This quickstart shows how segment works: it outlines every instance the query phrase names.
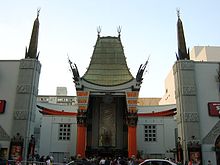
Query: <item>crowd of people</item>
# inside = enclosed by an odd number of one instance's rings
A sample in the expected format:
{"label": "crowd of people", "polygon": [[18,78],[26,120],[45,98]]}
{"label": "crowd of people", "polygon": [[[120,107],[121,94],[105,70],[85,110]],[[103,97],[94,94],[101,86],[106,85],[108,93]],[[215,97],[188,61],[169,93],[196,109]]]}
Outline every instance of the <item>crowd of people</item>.
{"label": "crowd of people", "polygon": [[108,156],[103,157],[99,156],[97,157],[93,156],[95,157],[84,158],[79,155],[75,156],[77,157],[71,157],[71,161],[69,162],[75,162],[71,165],[137,165],[143,160],[139,159],[136,159],[135,155],[130,158],[122,157],[121,156],[115,157],[106,157]]}
{"label": "crowd of people", "polygon": [[[40,157],[39,155],[35,155],[35,156],[34,160],[31,160],[31,162],[39,162],[36,164],[49,165],[56,165],[60,164],[67,165],[136,165],[140,164],[144,160],[140,158],[136,158],[136,156],[134,155],[129,158],[120,156],[115,157],[101,156],[96,156],[85,158],[87,157],[83,157],[79,154],[75,156],[71,156],[70,158],[64,157],[62,162],[56,163],[58,162],[54,162],[54,159],[52,155],[44,156],[44,155]],[[194,161],[190,161],[186,163],[184,164],[186,165],[199,165],[200,163]],[[167,159],[169,160],[179,165],[183,163],[180,162],[176,162],[172,159]],[[15,165],[21,165],[20,161],[16,161]],[[209,159],[208,164],[208,165],[212,165],[211,161]],[[164,158],[166,159],[168,158]]]}
{"label": "crowd of people", "polygon": [[[68,160],[65,156],[62,163],[65,165],[138,165],[141,161],[142,163],[142,159],[138,159],[134,156],[130,157],[132,158],[120,157],[122,156],[114,157],[104,157],[98,156],[88,157],[90,158],[82,157],[80,154],[76,156],[71,156]],[[54,160],[53,156],[40,156],[42,157],[37,156],[36,157],[35,161],[40,162],[43,164],[48,165],[53,165],[57,164]]]}

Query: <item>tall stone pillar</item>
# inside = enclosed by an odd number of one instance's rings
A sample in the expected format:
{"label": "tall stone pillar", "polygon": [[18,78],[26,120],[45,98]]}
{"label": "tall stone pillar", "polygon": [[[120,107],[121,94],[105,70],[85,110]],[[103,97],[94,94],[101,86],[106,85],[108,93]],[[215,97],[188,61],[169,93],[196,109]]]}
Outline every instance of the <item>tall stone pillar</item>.
{"label": "tall stone pillar", "polygon": [[[198,151],[199,153],[199,147],[201,143],[200,134],[199,119],[197,97],[196,87],[194,62],[189,60],[178,60],[173,67],[173,71],[175,84],[175,92],[177,111],[177,121],[178,133],[178,137],[180,140],[181,145],[183,148],[183,152],[184,162],[190,160],[190,155],[193,153],[190,151],[195,150],[192,152]],[[192,145],[195,141],[197,145],[196,148]]]}
{"label": "tall stone pillar", "polygon": [[38,87],[40,72],[41,66],[40,62],[36,59],[32,59],[31,58],[27,59],[22,59],[20,63],[19,72],[19,76],[17,86],[14,109],[13,108],[14,116],[12,131],[12,136],[15,137],[18,135],[23,138],[23,146],[22,157],[25,161],[28,157],[28,148],[31,137],[34,133],[34,126],[35,116],[36,104],[38,92]]}
{"label": "tall stone pillar", "polygon": [[85,157],[86,143],[86,136],[87,138],[86,134],[87,130],[86,123],[86,117],[85,113],[78,113],[77,118],[77,142],[76,151],[77,155],[82,155],[80,156]]}

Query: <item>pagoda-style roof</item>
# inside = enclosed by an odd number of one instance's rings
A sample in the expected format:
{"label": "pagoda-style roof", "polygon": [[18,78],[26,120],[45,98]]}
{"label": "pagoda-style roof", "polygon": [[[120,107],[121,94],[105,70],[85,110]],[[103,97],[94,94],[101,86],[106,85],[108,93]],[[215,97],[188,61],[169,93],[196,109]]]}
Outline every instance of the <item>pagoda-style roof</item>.
{"label": "pagoda-style roof", "polygon": [[128,68],[125,57],[123,47],[121,42],[120,37],[110,37],[112,36],[102,37],[98,36],[98,37],[89,66],[86,72],[82,78],[84,80],[90,83],[102,86],[115,86],[119,85],[124,84],[134,79]]}

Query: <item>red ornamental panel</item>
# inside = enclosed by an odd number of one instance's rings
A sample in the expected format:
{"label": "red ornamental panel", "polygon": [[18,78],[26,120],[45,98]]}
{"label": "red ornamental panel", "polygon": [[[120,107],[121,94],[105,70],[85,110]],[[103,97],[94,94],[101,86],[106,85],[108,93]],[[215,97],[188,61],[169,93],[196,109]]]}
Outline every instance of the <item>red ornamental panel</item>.
{"label": "red ornamental panel", "polygon": [[126,92],[127,107],[128,111],[132,113],[135,113],[137,110],[137,103],[139,92],[137,91],[134,91],[130,92]]}
{"label": "red ornamental panel", "polygon": [[220,116],[220,102],[210,102],[208,103],[208,107],[209,115],[212,116]]}
{"label": "red ornamental panel", "polygon": [[0,100],[0,114],[3,113],[4,113],[5,109],[6,101],[4,100]]}
{"label": "red ornamental panel", "polygon": [[89,92],[87,91],[77,91],[77,96],[78,102],[79,110],[86,111],[88,106],[89,96]]}

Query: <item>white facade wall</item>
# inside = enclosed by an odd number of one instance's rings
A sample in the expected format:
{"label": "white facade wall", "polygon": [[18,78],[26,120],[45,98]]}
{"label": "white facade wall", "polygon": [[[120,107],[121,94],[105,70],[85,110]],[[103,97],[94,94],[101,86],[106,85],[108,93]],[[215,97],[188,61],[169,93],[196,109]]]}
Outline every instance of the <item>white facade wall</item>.
{"label": "white facade wall", "polygon": [[[57,162],[63,162],[63,159],[66,155],[66,157],[75,156],[76,153],[75,148],[76,150],[77,126],[76,116],[64,116],[46,115],[42,115],[38,110],[40,109],[37,109],[36,116],[36,122],[35,129],[38,128],[40,129],[39,139],[37,139],[38,143],[37,144],[38,148],[36,148],[37,153],[41,156],[44,155],[44,156],[51,155],[54,157],[54,161]],[[61,105],[48,103],[44,103],[38,102],[37,104],[44,107],[55,110],[69,112],[77,112],[77,105],[69,106],[65,105]],[[59,125],[62,124],[70,124],[71,126],[71,136],[70,140],[64,140],[66,141],[60,140],[58,139],[59,135]]]}
{"label": "white facade wall", "polygon": [[5,111],[3,114],[0,114],[0,126],[5,132],[9,137],[8,141],[2,140],[0,138],[0,143],[2,148],[8,148],[9,151],[10,139],[12,135],[12,131],[13,117],[15,100],[17,85],[19,70],[20,61],[18,60],[1,60],[0,63],[0,99],[2,100],[6,100],[6,104]]}
{"label": "white facade wall", "polygon": [[218,102],[220,98],[219,86],[219,82],[216,81],[217,71],[219,68],[219,64],[217,63],[210,63],[205,62],[201,63],[195,63],[196,80],[197,94],[198,108],[200,123],[200,133],[202,140],[209,132],[211,127],[212,129],[219,120],[219,117],[215,117],[209,116],[208,109],[208,102]]}
{"label": "white facade wall", "polygon": [[[63,117],[51,116],[44,116],[42,122],[40,140],[40,147],[39,154],[47,156],[48,155],[53,155],[55,159],[55,162],[62,162],[62,161],[65,155],[67,157],[71,156],[75,156],[76,150],[75,152],[76,146],[77,130],[76,119],[75,117],[61,116]],[[71,136],[70,140],[66,140],[66,141],[59,140],[59,124],[63,124],[71,124]]]}
{"label": "white facade wall", "polygon": [[[175,140],[175,128],[177,128],[177,126],[176,122],[173,117],[140,117],[138,118],[137,131],[137,145],[138,151],[141,151],[143,155],[143,158],[163,158],[165,157],[174,158],[174,157],[173,153],[169,152],[169,151],[174,149],[176,147]],[[156,127],[156,132],[157,140],[154,142],[146,142],[144,136],[145,131],[144,126],[149,124],[151,125],[155,125]]]}
{"label": "white facade wall", "polygon": [[[208,102],[219,102],[220,97],[219,84],[219,83],[216,78],[218,73],[217,72],[219,69],[219,63],[203,62],[201,63],[195,63],[196,82],[197,90],[198,108],[200,123],[200,133],[201,139],[203,139],[210,133],[213,128],[219,121],[219,117],[218,116],[212,117],[214,116],[209,116],[208,109]],[[213,144],[202,144],[202,145],[203,164],[209,160],[214,160],[211,162],[215,162],[216,158],[215,150],[214,152],[213,149],[215,146],[214,142]]]}
{"label": "white facade wall", "polygon": [[[156,158],[163,158],[165,157],[174,158],[174,157],[173,153],[167,152],[168,151],[173,149],[176,147],[175,134],[175,129],[177,128],[177,124],[174,116],[168,117],[144,117],[140,116],[138,117],[137,130],[137,149],[142,153],[144,158],[151,158],[149,157]],[[171,104],[169,105],[149,106],[138,106],[138,114],[158,112],[168,110],[175,108],[176,108],[176,104]],[[145,139],[145,125],[156,125],[156,130],[157,138],[156,142],[146,142]]]}

